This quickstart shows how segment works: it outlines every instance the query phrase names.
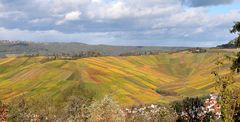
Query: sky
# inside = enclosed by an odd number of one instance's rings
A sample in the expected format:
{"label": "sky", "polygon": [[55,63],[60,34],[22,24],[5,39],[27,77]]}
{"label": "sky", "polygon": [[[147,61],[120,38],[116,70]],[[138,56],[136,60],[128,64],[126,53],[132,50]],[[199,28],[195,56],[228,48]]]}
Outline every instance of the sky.
{"label": "sky", "polygon": [[210,47],[225,43],[233,39],[236,35],[230,34],[229,30],[233,25],[235,21],[240,21],[240,0],[30,0],[0,0],[0,40],[15,40],[41,42],[79,42],[89,44],[102,44],[113,45],[136,46],[181,46]]}

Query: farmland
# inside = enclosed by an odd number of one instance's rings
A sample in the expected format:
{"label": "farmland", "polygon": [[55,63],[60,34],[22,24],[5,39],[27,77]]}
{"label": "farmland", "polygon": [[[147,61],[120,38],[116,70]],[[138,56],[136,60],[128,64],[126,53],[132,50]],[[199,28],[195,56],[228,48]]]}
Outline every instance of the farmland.
{"label": "farmland", "polygon": [[[108,94],[112,95],[122,106],[126,106],[138,104],[155,103],[168,103],[188,96],[192,97],[205,95],[214,90],[214,81],[211,72],[216,69],[215,63],[219,56],[230,55],[232,52],[210,50],[205,53],[191,53],[185,51],[171,54],[167,53],[162,53],[158,55],[134,56],[120,56],[92,57],[75,60],[55,60],[45,61],[47,57],[43,56],[27,57],[22,57],[8,56],[10,57],[0,59],[0,100],[8,101],[15,97],[22,95],[33,98],[36,98],[40,96],[49,96],[57,101],[63,101],[64,97],[62,96],[69,96],[73,94],[81,94],[82,89],[90,92],[94,92],[96,98],[101,98],[103,95]],[[157,88],[160,92],[156,92]]]}

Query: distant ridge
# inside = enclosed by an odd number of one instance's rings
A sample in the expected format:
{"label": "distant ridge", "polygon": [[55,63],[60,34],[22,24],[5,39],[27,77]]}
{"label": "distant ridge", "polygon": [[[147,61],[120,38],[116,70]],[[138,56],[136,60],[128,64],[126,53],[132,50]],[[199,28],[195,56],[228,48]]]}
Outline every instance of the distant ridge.
{"label": "distant ridge", "polygon": [[122,46],[102,45],[90,45],[82,43],[76,42],[41,42],[21,41],[1,40],[0,41],[0,56],[4,56],[7,54],[34,54],[45,55],[60,54],[64,53],[65,54],[78,54],[81,52],[93,51],[97,51],[105,55],[119,55],[124,53],[133,52],[156,51],[164,51],[162,52],[171,51],[175,51],[180,50],[187,49],[187,47],[172,47],[142,46]]}
{"label": "distant ridge", "polygon": [[219,45],[216,47],[221,48],[237,48],[236,45],[236,41],[237,39],[236,38],[230,41],[226,44]]}

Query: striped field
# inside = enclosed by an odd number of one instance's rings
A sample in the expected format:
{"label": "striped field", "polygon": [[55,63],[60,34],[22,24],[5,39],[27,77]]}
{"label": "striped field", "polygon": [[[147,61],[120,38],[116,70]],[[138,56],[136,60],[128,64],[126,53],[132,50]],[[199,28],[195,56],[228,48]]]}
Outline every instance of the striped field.
{"label": "striped field", "polygon": [[[0,99],[7,101],[14,97],[24,94],[27,96],[36,97],[40,95],[49,95],[57,99],[67,92],[66,91],[80,85],[88,90],[95,91],[97,95],[111,94],[122,105],[128,105],[158,102],[163,103],[167,103],[174,100],[180,99],[187,96],[197,96],[204,95],[214,90],[214,82],[211,73],[216,67],[215,63],[218,57],[229,53],[225,52],[219,53],[213,51],[209,51],[206,53],[195,54],[187,52],[172,53],[174,54],[163,53],[159,55],[149,56],[108,57],[101,57],[85,58],[77,60],[55,60],[42,63],[47,57],[12,57],[0,59]],[[156,89],[177,93],[177,95],[162,95],[157,93]]]}

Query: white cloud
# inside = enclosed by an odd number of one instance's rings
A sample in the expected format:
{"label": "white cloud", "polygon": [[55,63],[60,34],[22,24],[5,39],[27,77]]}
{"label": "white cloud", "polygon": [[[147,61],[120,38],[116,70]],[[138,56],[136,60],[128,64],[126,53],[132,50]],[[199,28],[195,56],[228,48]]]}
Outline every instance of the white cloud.
{"label": "white cloud", "polygon": [[[107,41],[111,42],[113,38],[115,40],[114,33],[106,32],[92,32],[80,33],[76,33],[68,34],[60,32],[56,30],[35,31],[25,30],[17,29],[19,28],[13,29],[9,29],[2,27],[0,27],[0,39],[3,40],[14,40],[33,41],[46,41],[57,42],[72,41],[85,43],[92,44],[107,42]],[[15,36],[12,36],[13,35]]]}
{"label": "white cloud", "polygon": [[116,2],[109,4],[105,4],[94,6],[89,6],[92,8],[88,9],[88,16],[91,18],[109,18],[116,19],[129,14],[130,10],[123,2],[119,1],[117,2]]}
{"label": "white cloud", "polygon": [[2,11],[4,12],[0,12],[1,14],[0,13],[0,18],[3,18],[13,20],[17,20],[21,18],[27,18],[27,16],[24,12],[20,11]]}
{"label": "white cloud", "polygon": [[62,20],[56,22],[58,23],[55,24],[60,25],[67,21],[72,21],[79,20],[82,13],[78,11],[73,11],[68,13],[67,13]]}
{"label": "white cloud", "polygon": [[0,12],[3,12],[4,10],[4,6],[0,1]]}
{"label": "white cloud", "polygon": [[60,14],[64,12],[75,10],[80,9],[78,8],[83,7],[90,3],[90,0],[33,0],[35,1],[31,3],[37,5],[43,10],[48,10],[50,13],[55,14]]}
{"label": "white cloud", "polygon": [[201,27],[200,27],[196,29],[195,33],[200,33],[204,32],[204,29]]}
{"label": "white cloud", "polygon": [[71,12],[66,14],[64,20],[67,21],[71,21],[80,19],[81,12],[77,11],[73,11]]}
{"label": "white cloud", "polygon": [[122,0],[118,0],[113,2],[107,3],[101,2],[101,4],[93,5],[89,5],[87,10],[87,14],[90,18],[94,19],[98,18],[99,19],[114,19],[127,18],[131,17],[131,18],[135,17],[150,16],[158,16],[166,14],[173,13],[177,12],[180,8],[180,4],[178,2],[174,2],[177,4],[168,4],[173,2],[170,0],[168,2],[161,0],[151,0],[144,2],[143,2],[139,0],[127,1]]}
{"label": "white cloud", "polygon": [[35,18],[37,19],[33,19],[28,22],[34,24],[39,24],[49,22],[51,21],[51,18]]}
{"label": "white cloud", "polygon": [[101,0],[91,0],[92,3],[101,3],[103,1]]}
{"label": "white cloud", "polygon": [[[232,22],[240,19],[239,10],[227,11],[223,13],[220,12],[210,16],[208,7],[192,7],[182,6],[180,0],[33,0],[30,2],[25,2],[20,6],[19,2],[10,2],[8,5],[6,0],[0,4],[0,10],[1,26],[7,28],[20,28],[18,29],[5,29],[5,31],[9,31],[12,35],[6,38],[18,38],[23,40],[27,39],[38,40],[77,40],[81,37],[78,35],[84,36],[88,39],[92,36],[92,40],[104,39],[104,42],[110,42],[106,40],[116,40],[115,44],[124,39],[127,46],[130,42],[138,44],[137,41],[144,40],[147,42],[146,43],[142,41],[142,44],[150,43],[147,44],[163,44],[166,39],[169,42],[179,42],[187,40],[196,41],[207,40],[205,41],[227,40],[231,38],[231,36],[225,37],[229,35],[228,30],[233,23]],[[40,30],[50,30],[54,28],[57,31],[37,31]],[[5,36],[2,31],[1,37]],[[96,36],[96,33],[101,33],[100,35]],[[210,36],[212,35],[217,35],[220,37]],[[216,6],[217,9],[222,6]],[[80,35],[79,32],[85,33]],[[202,39],[195,37],[200,36]],[[25,31],[27,30],[33,30],[31,31]]]}

